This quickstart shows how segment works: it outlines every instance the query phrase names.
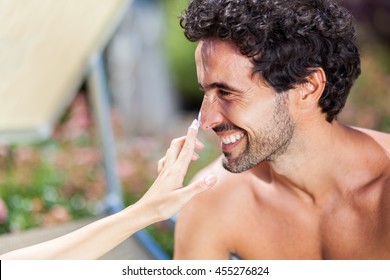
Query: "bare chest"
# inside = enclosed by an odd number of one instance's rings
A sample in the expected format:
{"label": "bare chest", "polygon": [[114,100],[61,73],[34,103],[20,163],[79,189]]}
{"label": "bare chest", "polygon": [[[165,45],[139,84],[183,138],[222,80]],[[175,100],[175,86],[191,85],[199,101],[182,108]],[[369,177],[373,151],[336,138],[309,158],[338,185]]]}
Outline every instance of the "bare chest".
{"label": "bare chest", "polygon": [[336,211],[332,211],[323,216],[315,213],[302,212],[298,213],[299,209],[290,212],[269,214],[261,215],[254,215],[242,222],[242,227],[237,227],[234,250],[242,259],[390,259],[390,239],[389,216],[381,211],[361,212],[348,208],[341,208]]}
{"label": "bare chest", "polygon": [[390,259],[390,240],[389,215],[378,208],[365,211],[354,210],[345,208],[321,218],[318,225],[319,232],[318,233],[320,243],[321,255],[322,259]]}

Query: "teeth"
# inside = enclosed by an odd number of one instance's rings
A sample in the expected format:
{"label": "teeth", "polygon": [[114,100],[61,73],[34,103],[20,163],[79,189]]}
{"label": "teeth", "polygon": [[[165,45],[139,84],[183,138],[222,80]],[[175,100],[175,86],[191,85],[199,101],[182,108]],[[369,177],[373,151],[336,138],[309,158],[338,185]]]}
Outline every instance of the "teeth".
{"label": "teeth", "polygon": [[232,135],[227,137],[221,138],[223,144],[229,144],[234,143],[239,140],[245,135],[241,133],[237,133],[239,134]]}

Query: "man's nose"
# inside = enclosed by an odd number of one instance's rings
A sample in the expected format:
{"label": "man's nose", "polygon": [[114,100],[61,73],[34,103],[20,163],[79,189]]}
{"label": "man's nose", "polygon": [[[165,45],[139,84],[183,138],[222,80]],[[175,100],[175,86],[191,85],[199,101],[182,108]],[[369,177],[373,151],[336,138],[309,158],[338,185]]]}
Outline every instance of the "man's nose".
{"label": "man's nose", "polygon": [[218,105],[219,104],[208,102],[205,98],[202,103],[202,105],[200,109],[201,117],[200,122],[201,120],[201,128],[204,129],[210,129],[223,122],[223,116]]}

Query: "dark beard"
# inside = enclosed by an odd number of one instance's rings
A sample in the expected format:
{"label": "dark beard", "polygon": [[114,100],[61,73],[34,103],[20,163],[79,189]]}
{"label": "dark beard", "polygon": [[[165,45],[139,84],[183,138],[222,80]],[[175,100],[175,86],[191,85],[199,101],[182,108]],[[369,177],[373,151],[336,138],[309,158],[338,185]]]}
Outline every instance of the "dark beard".
{"label": "dark beard", "polygon": [[222,162],[224,168],[233,173],[240,173],[250,169],[265,161],[271,161],[275,159],[286,151],[294,135],[295,125],[289,112],[288,107],[288,98],[286,92],[278,94],[273,116],[272,122],[256,134],[254,139],[250,139],[246,133],[247,141],[245,149],[242,154],[235,158],[231,158],[231,153],[224,153],[225,157]]}

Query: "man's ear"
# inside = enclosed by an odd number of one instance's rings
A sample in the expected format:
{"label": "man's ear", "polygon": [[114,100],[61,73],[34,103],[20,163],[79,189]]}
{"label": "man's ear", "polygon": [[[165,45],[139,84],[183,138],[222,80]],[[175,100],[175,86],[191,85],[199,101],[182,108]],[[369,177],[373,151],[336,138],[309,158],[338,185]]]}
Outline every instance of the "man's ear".
{"label": "man's ear", "polygon": [[299,85],[299,101],[302,102],[302,105],[307,105],[309,106],[314,104],[317,105],[320,98],[324,90],[326,82],[326,76],[324,70],[321,68],[309,69],[313,71],[310,75],[306,77],[306,83]]}

